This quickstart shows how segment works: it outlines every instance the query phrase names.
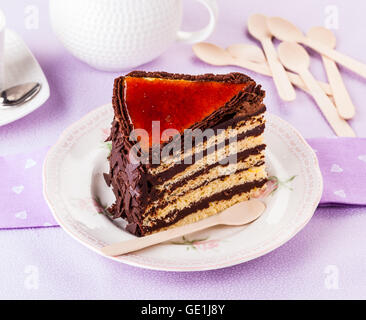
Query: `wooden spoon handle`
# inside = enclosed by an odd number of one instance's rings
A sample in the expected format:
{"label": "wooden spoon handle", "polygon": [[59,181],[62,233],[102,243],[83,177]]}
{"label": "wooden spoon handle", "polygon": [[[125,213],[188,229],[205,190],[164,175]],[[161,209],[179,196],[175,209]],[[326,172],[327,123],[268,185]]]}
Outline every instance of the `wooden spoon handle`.
{"label": "wooden spoon handle", "polygon": [[[306,92],[310,93],[304,82],[298,75],[292,72],[287,72],[288,77],[292,83]],[[318,84],[327,95],[332,96],[333,93],[331,88],[329,84],[321,81],[318,81]]]}
{"label": "wooden spoon handle", "polygon": [[308,38],[304,38],[303,43],[309,47],[333,60],[349,69],[363,77],[366,78],[366,64],[360,62],[335,50],[329,48],[319,43]]}
{"label": "wooden spoon handle", "polygon": [[340,116],[345,119],[350,119],[354,117],[355,113],[355,108],[345,86],[342,78],[338,68],[335,62],[324,55],[322,58],[329,82],[332,89],[336,107]]}
{"label": "wooden spoon handle", "polygon": [[321,88],[318,85],[315,79],[307,69],[304,69],[300,74],[316,102],[317,102],[319,108],[330,125],[338,136],[345,137],[356,137],[355,133],[346,121],[339,116],[335,107],[329,98],[325,94]]}
{"label": "wooden spoon handle", "polygon": [[[272,76],[272,75],[271,71],[266,63],[257,63],[241,59],[237,57],[236,59],[235,57],[235,65],[255,72],[264,75],[268,76]],[[296,74],[292,72],[287,72],[288,79],[295,85],[305,91],[308,92],[308,90],[303,80]],[[327,95],[331,96],[332,94],[332,90],[329,84],[321,81],[318,81],[318,83]]]}
{"label": "wooden spoon handle", "polygon": [[257,63],[239,58],[234,58],[235,62],[235,65],[255,72],[260,74],[268,76],[272,76],[272,74],[267,64],[265,63]]}
{"label": "wooden spoon handle", "polygon": [[179,237],[198,231],[220,224],[220,220],[218,219],[218,215],[216,215],[199,221],[195,223],[159,232],[154,234],[139,238],[135,238],[131,240],[121,242],[106,246],[101,249],[102,253],[109,256],[116,256],[139,250]]}
{"label": "wooden spoon handle", "polygon": [[292,101],[296,99],[296,94],[294,89],[291,83],[283,66],[279,60],[277,54],[270,37],[266,37],[261,41],[273,78],[273,79],[280,97],[285,101]]}

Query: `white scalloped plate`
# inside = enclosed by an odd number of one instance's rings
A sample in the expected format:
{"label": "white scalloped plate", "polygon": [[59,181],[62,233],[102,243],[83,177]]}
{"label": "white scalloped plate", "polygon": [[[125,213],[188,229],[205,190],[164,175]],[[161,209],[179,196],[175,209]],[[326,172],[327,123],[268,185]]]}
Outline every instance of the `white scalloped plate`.
{"label": "white scalloped plate", "polygon": [[[238,264],[261,256],[277,248],[290,239],[305,226],[312,216],[320,200],[322,192],[322,179],[315,153],[296,130],[286,122],[276,116],[267,114],[266,140],[267,146],[267,159],[269,174],[279,178],[279,187],[270,195],[265,198],[267,209],[261,217],[250,225],[241,227],[217,227],[190,235],[185,238],[162,244],[130,254],[111,259],[132,265],[151,269],[173,271],[195,271],[222,268]],[[108,171],[107,155],[109,151],[104,141],[108,134],[113,115],[112,105],[105,105],[90,113],[64,131],[56,145],[51,148],[45,160],[43,173],[44,187],[44,195],[56,219],[66,232],[89,248],[101,254],[99,249],[106,244],[131,239],[132,235],[123,230],[123,221],[112,221],[102,213],[104,207],[111,204],[115,198],[103,180],[102,173]]]}
{"label": "white scalloped plate", "polygon": [[43,105],[50,95],[50,89],[46,78],[41,68],[29,49],[20,37],[13,30],[6,29],[5,32],[4,79],[4,88],[6,88],[26,82],[39,82],[41,85],[41,90],[34,98],[20,106],[19,107],[0,110],[0,126],[5,125],[21,118],[36,110]]}

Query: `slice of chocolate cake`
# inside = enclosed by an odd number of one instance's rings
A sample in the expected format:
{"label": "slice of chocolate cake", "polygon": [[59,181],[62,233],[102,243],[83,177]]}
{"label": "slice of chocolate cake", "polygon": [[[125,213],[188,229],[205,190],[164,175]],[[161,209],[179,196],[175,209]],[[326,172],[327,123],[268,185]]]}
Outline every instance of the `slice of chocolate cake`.
{"label": "slice of chocolate cake", "polygon": [[134,71],[125,76],[117,78],[114,83],[113,106],[115,114],[110,137],[112,148],[110,159],[110,173],[105,175],[107,184],[112,186],[116,199],[115,204],[109,209],[114,218],[122,217],[128,221],[127,231],[140,236],[168,228],[188,224],[217,213],[241,201],[247,200],[265,186],[267,179],[265,164],[263,134],[265,126],[263,97],[265,92],[254,81],[245,75],[238,73],[223,75],[206,74],[197,76],[159,72]]}

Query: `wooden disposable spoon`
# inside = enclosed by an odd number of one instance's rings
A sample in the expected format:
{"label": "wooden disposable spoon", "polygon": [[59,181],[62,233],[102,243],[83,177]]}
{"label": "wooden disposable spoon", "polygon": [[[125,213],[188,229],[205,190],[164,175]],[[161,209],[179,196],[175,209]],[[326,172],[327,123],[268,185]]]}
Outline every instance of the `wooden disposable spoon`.
{"label": "wooden disposable spoon", "polygon": [[214,65],[222,66],[231,65],[242,67],[264,75],[271,75],[270,71],[267,65],[255,63],[244,59],[239,60],[234,58],[229,52],[222,48],[213,44],[201,42],[196,44],[192,47],[194,52],[198,58],[207,63]]}
{"label": "wooden disposable spoon", "polygon": [[[249,61],[244,58],[240,56],[234,56],[232,50],[226,50],[220,47],[210,43],[201,42],[196,44],[192,47],[195,54],[198,58],[207,63],[213,65],[222,66],[226,66],[231,65],[241,67],[255,72],[261,74],[268,76],[272,76],[271,72],[269,68],[265,59],[262,63],[256,63]],[[308,91],[303,81],[298,75],[291,72],[287,72],[288,76],[292,83],[305,91]],[[320,82],[319,83],[322,88],[328,95],[332,95],[332,91],[328,83]],[[258,48],[258,50],[263,51]]]}
{"label": "wooden disposable spoon", "polygon": [[228,225],[235,226],[244,225],[254,221],[264,212],[265,206],[263,202],[259,200],[253,199],[253,200],[242,202],[235,205],[218,214],[191,224],[156,233],[155,234],[118,243],[103,247],[101,250],[105,255],[112,256],[116,256],[139,250],[179,237],[195,232],[217,225]]}
{"label": "wooden disposable spoon", "polygon": [[325,45],[304,36],[304,34],[294,25],[288,21],[282,18],[278,17],[271,17],[267,19],[267,24],[270,31],[275,37],[283,41],[296,42],[301,43],[313,49],[321,54],[326,56],[342,65],[356,73],[366,78],[366,65],[358,61],[336,51],[332,49]]}
{"label": "wooden disposable spoon", "polygon": [[244,59],[248,61],[249,61],[262,64],[267,64],[267,61],[265,56],[263,52],[258,46],[248,44],[241,43],[237,44],[233,44],[226,48],[226,52],[227,51],[234,57]]}
{"label": "wooden disposable spoon", "polygon": [[335,107],[329,98],[324,93],[312,75],[309,70],[310,62],[310,57],[304,48],[295,42],[282,42],[278,48],[279,57],[285,67],[293,71],[298,73],[305,83],[313,97],[317,103],[321,111],[328,122],[338,136],[347,137],[355,137],[355,134],[353,130],[346,121],[339,116]]}
{"label": "wooden disposable spoon", "polygon": [[[340,116],[345,119],[350,119],[354,117],[355,113],[355,108],[349,95],[342,78],[338,68],[335,62],[326,56],[322,55],[322,59],[333,94],[336,107]],[[336,46],[336,38],[334,34],[329,30],[323,27],[314,27],[309,30],[307,35],[310,40],[316,41],[323,44],[333,50]]]}
{"label": "wooden disposable spoon", "polygon": [[248,30],[250,34],[261,42],[264,51],[267,58],[268,64],[270,68],[273,78],[275,84],[280,97],[286,101],[293,101],[296,97],[296,93],[290,81],[284,68],[278,59],[276,51],[272,42],[272,35],[268,29],[265,16],[258,14],[256,14],[249,17],[248,22]]}
{"label": "wooden disposable spoon", "polygon": [[[267,61],[265,56],[262,50],[258,47],[253,45],[243,44],[234,44],[229,46],[226,50],[230,53],[232,57],[239,61],[247,59],[251,61],[255,62],[259,64],[267,65]],[[291,72],[287,72],[287,75],[290,81],[295,85],[308,93],[308,90],[305,85],[302,79],[296,74]],[[318,83],[327,95],[332,95],[332,91],[330,86],[326,83],[318,81]]]}

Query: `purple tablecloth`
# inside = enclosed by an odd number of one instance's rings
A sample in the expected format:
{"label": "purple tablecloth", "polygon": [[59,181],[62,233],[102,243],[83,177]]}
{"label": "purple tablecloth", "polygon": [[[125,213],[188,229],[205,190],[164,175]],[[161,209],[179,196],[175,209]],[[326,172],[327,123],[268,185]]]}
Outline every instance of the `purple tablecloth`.
{"label": "purple tablecloth", "polygon": [[[181,298],[243,299],[256,298],[364,298],[366,293],[366,278],[364,274],[366,255],[364,231],[366,227],[366,209],[362,207],[342,208],[329,207],[318,209],[309,224],[296,237],[274,252],[250,262],[226,269],[207,272],[185,273],[167,273],[143,270],[109,261],[86,249],[72,239],[59,228],[0,230],[0,289],[0,298],[154,298],[158,299]],[[0,0],[0,6],[7,16],[8,25],[22,36],[39,61],[49,81],[52,95],[45,105],[30,115],[9,125],[0,128],[0,156],[6,158],[20,154],[25,155],[20,165],[31,169],[40,164],[43,154],[34,155],[35,150],[44,150],[55,142],[63,129],[93,109],[110,101],[113,79],[118,74],[97,71],[72,57],[54,37],[49,25],[47,1],[34,0],[31,4],[26,0],[10,1]],[[354,30],[366,28],[366,22],[363,16],[366,6],[363,0],[344,1],[340,0],[328,1],[310,0],[302,3],[288,0],[268,1],[219,0],[220,12],[219,23],[215,32],[209,40],[223,46],[240,42],[253,42],[246,33],[245,23],[250,14],[258,12],[270,15],[281,15],[295,22],[305,31],[314,25],[329,23],[340,26],[336,31],[339,50],[356,58],[364,59],[366,39],[358,36]],[[280,100],[270,79],[248,71],[247,73],[261,83],[267,92],[266,104],[270,112],[277,114],[293,124],[306,138],[319,137],[333,137],[332,133],[309,96],[299,91],[295,102],[285,103]],[[233,67],[214,67],[204,64],[194,57],[190,46],[174,45],[160,58],[140,68],[147,70],[164,70],[172,72],[193,73],[243,71]],[[360,137],[366,137],[366,111],[363,107],[366,81],[342,68],[345,81],[357,108],[357,117],[351,124]],[[204,24],[205,11],[199,4],[186,0],[184,24],[190,31]],[[13,198],[24,192],[39,193],[41,187],[40,176],[28,184],[14,184]],[[314,52],[312,71],[320,79],[326,79],[319,59]],[[44,210],[46,219],[38,222],[43,225],[54,224],[46,204],[41,204],[39,210]],[[38,28],[29,28],[27,17],[38,12],[39,21]],[[16,208],[17,219],[27,216],[27,208]],[[338,21],[330,21],[329,14],[338,11]],[[344,168],[335,162],[334,173]],[[0,172],[0,180],[6,175]]]}

